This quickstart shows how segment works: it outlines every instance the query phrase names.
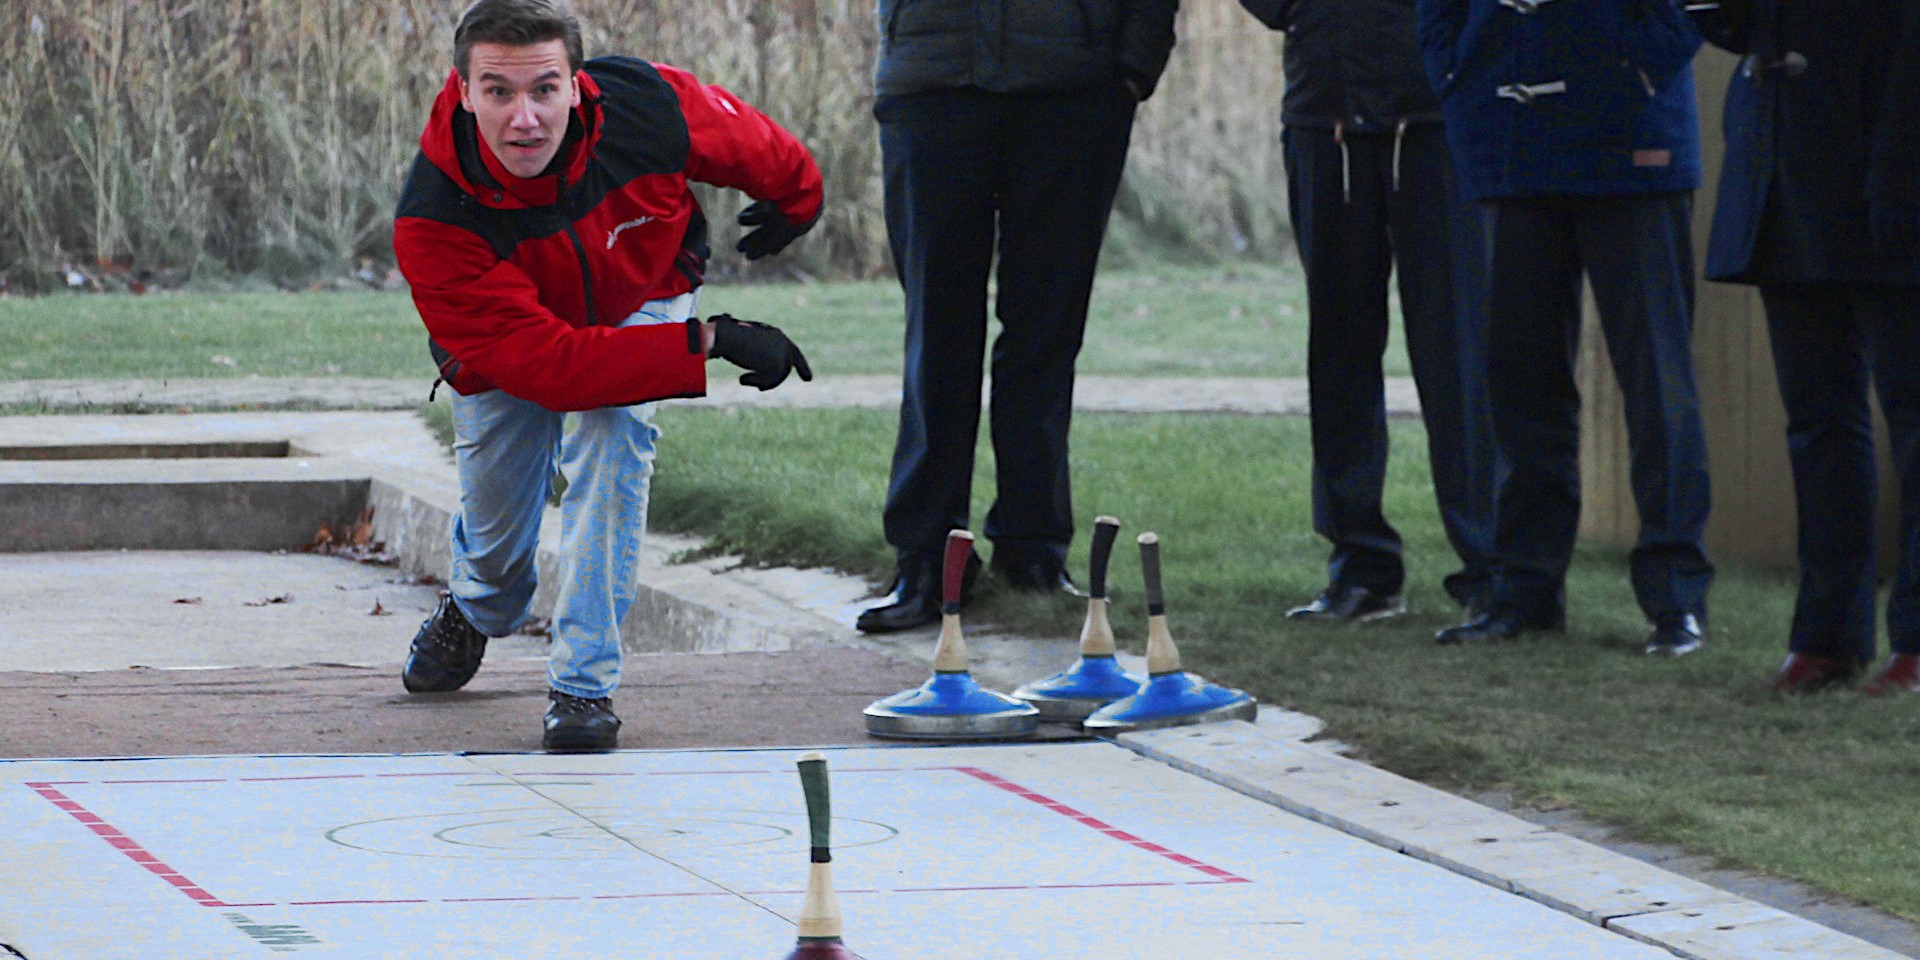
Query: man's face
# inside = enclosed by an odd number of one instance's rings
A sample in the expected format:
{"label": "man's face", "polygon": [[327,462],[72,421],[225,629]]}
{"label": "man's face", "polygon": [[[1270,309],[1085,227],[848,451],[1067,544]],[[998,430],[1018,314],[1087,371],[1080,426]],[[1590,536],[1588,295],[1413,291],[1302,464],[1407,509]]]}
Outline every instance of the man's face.
{"label": "man's face", "polygon": [[479,134],[508,171],[521,178],[532,178],[543,172],[559,150],[568,127],[570,112],[580,103],[580,94],[561,39],[524,46],[478,43],[470,47],[467,74],[461,85],[463,106],[475,115]]}

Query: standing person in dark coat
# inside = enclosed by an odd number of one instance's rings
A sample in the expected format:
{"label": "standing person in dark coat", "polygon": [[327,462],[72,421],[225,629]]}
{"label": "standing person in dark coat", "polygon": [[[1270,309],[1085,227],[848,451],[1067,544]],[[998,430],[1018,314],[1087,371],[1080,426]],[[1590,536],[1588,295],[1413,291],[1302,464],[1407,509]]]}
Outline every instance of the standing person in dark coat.
{"label": "standing person in dark coat", "polygon": [[1644,648],[1649,654],[1682,655],[1701,645],[1712,569],[1702,544],[1710,497],[1706,449],[1693,376],[1690,200],[1702,174],[1691,62],[1701,37],[1675,0],[1418,0],[1419,27],[1428,76],[1440,97],[1458,171],[1489,217],[1489,391],[1497,447],[1509,471],[1498,495],[1495,592],[1490,610],[1434,637],[1442,644],[1505,640],[1564,625],[1565,586],[1580,510],[1578,461],[1579,395],[1573,373],[1581,320],[1581,278],[1590,283],[1626,409],[1633,493],[1642,526],[1629,562],[1636,599],[1653,626]]}
{"label": "standing person in dark coat", "polygon": [[1068,444],[1074,377],[1098,255],[1126,156],[1136,105],[1152,93],[1173,47],[1178,0],[1082,0],[1057,4],[1022,0],[879,0],[881,39],[875,81],[888,233],[906,307],[904,374],[899,429],[883,516],[885,536],[898,555],[892,597],[859,615],[858,629],[881,633],[931,624],[940,618],[940,550],[949,530],[968,526],[987,327],[987,284],[997,265],[999,334],[992,343],[990,429],[996,460],[996,496],[984,524],[996,577],[1020,590],[1072,589],[1063,567],[1073,531]]}
{"label": "standing person in dark coat", "polygon": [[1328,588],[1287,616],[1302,620],[1372,621],[1404,611],[1402,541],[1381,510],[1388,446],[1382,363],[1388,335],[1389,274],[1398,280],[1409,357],[1428,433],[1428,451],[1442,524],[1463,566],[1444,581],[1449,595],[1471,610],[1485,601],[1491,577],[1493,458],[1484,384],[1485,312],[1478,213],[1454,179],[1438,103],[1422,72],[1412,0],[1241,0],[1242,5],[1270,28],[1288,31],[1283,54],[1287,85],[1282,114],[1291,221],[1307,279],[1314,529],[1332,543]]}
{"label": "standing person in dark coat", "polygon": [[1710,41],[1744,57],[1729,86],[1725,116],[1727,149],[1707,259],[1709,279],[1757,285],[1765,307],[1777,377],[1785,408],[1798,515],[1800,580],[1786,660],[1773,681],[1782,692],[1804,693],[1857,677],[1875,657],[1875,514],[1877,468],[1868,391],[1870,380],[1889,424],[1894,463],[1901,484],[1900,553],[1886,621],[1894,658],[1870,690],[1920,690],[1920,258],[1893,238],[1875,239],[1874,222],[1914,224],[1910,182],[1903,214],[1896,196],[1869,196],[1869,167],[1882,132],[1893,127],[1887,96],[1901,27],[1901,4],[1880,0],[1747,0],[1723,3],[1704,23]]}

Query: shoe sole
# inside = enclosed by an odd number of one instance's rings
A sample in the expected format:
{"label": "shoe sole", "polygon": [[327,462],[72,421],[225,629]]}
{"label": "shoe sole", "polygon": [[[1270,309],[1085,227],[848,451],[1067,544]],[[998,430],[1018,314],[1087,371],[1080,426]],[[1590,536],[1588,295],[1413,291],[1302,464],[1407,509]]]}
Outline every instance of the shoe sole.
{"label": "shoe sole", "polygon": [[863,624],[856,621],[856,628],[860,633],[875,634],[893,633],[919,629],[931,626],[939,622],[939,616],[928,620],[906,624]]}
{"label": "shoe sole", "polygon": [[543,750],[552,753],[576,753],[609,752],[617,748],[617,735],[602,742],[597,740],[543,737]]}
{"label": "shoe sole", "polygon": [[1650,644],[1645,647],[1644,653],[1650,656],[1676,658],[1695,652],[1703,645],[1701,641],[1694,641],[1689,643],[1676,645]]}
{"label": "shoe sole", "polygon": [[1370,623],[1402,616],[1406,611],[1405,603],[1398,603],[1392,606],[1345,618],[1329,612],[1298,610],[1289,611],[1286,615],[1286,619],[1297,622],[1358,623]]}

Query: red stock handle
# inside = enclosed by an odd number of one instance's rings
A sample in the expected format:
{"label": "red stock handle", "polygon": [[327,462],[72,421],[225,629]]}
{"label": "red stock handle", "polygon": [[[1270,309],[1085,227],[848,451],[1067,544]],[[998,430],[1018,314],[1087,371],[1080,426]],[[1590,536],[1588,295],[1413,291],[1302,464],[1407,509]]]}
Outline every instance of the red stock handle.
{"label": "red stock handle", "polygon": [[956,529],[949,532],[945,548],[943,572],[943,605],[956,609],[961,600],[966,570],[973,551],[974,536],[968,530]]}

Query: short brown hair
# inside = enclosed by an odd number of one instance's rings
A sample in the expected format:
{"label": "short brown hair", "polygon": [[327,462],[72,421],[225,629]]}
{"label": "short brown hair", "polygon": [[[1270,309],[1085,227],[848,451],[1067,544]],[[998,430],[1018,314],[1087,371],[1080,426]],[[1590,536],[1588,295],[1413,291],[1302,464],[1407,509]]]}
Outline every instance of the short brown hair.
{"label": "short brown hair", "polygon": [[492,43],[510,46],[528,46],[553,40],[563,40],[571,69],[580,70],[584,60],[582,35],[578,20],[563,6],[553,0],[477,0],[463,14],[455,30],[454,58],[456,68],[463,79],[467,77],[470,52],[475,43]]}

